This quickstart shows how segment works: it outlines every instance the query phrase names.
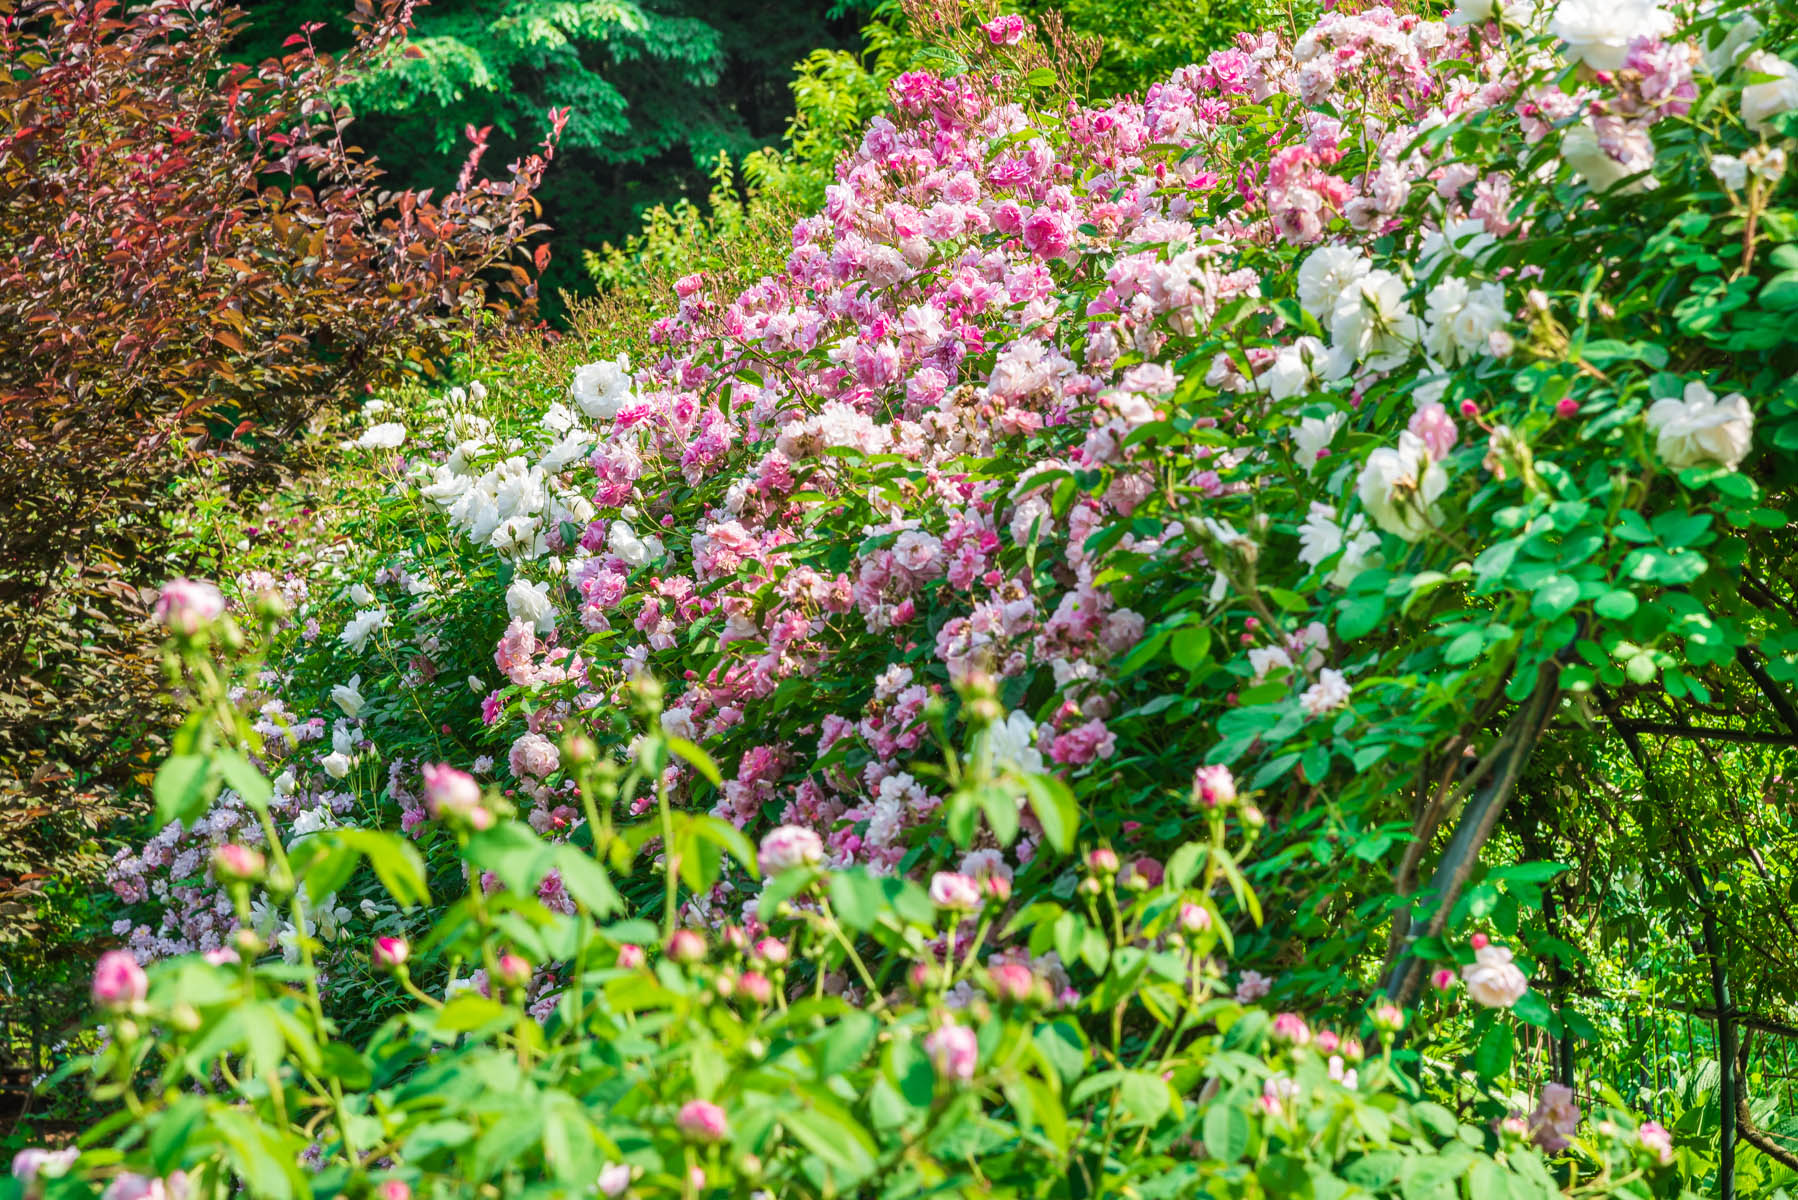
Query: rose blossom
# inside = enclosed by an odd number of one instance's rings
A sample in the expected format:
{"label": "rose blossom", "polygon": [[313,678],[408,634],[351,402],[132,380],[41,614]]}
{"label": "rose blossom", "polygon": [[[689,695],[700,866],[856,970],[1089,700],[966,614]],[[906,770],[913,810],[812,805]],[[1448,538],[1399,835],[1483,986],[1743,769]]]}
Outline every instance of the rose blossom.
{"label": "rose blossom", "polygon": [[1720,400],[1704,383],[1695,380],[1686,383],[1682,397],[1657,400],[1647,412],[1647,427],[1657,435],[1656,451],[1668,466],[1677,469],[1711,462],[1735,470],[1751,448],[1754,415],[1742,393],[1732,393]]}
{"label": "rose blossom", "polygon": [[92,998],[98,1007],[113,1012],[122,1012],[142,1002],[146,998],[148,982],[145,973],[131,953],[120,949],[104,953],[97,962],[92,983]]}
{"label": "rose blossom", "polygon": [[976,1070],[979,1054],[977,1038],[973,1030],[951,1022],[940,1027],[924,1038],[924,1047],[940,1076],[946,1079],[963,1082],[971,1080]]}
{"label": "rose blossom", "polygon": [[677,1121],[681,1133],[691,1141],[710,1144],[722,1141],[728,1136],[729,1128],[725,1112],[719,1105],[703,1099],[695,1099],[684,1104],[679,1111]]}
{"label": "rose blossom", "polygon": [[803,866],[815,866],[823,863],[824,851],[822,841],[815,832],[802,826],[782,825],[762,838],[759,849],[759,864],[763,875],[772,876]]}
{"label": "rose blossom", "polygon": [[981,907],[981,889],[977,881],[965,875],[949,872],[937,872],[930,881],[929,894],[932,902],[939,907],[955,911],[972,911]]}
{"label": "rose blossom", "polygon": [[1493,1008],[1511,1008],[1529,989],[1527,977],[1513,962],[1512,952],[1507,948],[1488,944],[1477,949],[1475,961],[1462,967],[1461,974],[1471,996],[1481,1005]]}
{"label": "rose blossom", "polygon": [[224,612],[225,600],[218,588],[210,582],[180,578],[167,582],[161,589],[155,609],[156,619],[173,632],[181,635],[192,636],[218,619]]}

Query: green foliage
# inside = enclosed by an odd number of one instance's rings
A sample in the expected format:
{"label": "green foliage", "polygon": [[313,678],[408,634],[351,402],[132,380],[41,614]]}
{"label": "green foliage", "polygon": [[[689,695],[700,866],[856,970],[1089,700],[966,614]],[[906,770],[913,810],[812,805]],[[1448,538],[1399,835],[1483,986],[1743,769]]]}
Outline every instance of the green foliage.
{"label": "green foliage", "polygon": [[[836,13],[825,4],[773,5],[752,1],[651,3],[623,0],[442,0],[415,10],[412,34],[342,92],[358,117],[352,134],[404,186],[441,187],[453,181],[465,150],[464,129],[492,126],[495,156],[505,160],[544,136],[549,110],[569,109],[560,162],[538,193],[554,250],[545,281],[546,312],[560,316],[558,290],[585,291],[579,253],[628,236],[646,210],[704,197],[707,173],[721,154],[736,163],[777,141],[792,111],[786,88],[796,62],[853,42],[854,9]],[[237,52],[252,61],[269,54],[306,21],[326,24],[316,35],[328,44],[341,35],[344,5],[335,0],[301,0],[262,8]]]}

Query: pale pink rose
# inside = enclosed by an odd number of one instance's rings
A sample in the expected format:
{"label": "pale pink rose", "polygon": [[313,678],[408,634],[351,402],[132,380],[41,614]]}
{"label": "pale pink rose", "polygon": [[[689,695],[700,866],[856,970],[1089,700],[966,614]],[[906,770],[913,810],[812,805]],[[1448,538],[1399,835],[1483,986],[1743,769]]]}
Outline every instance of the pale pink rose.
{"label": "pale pink rose", "polygon": [[1484,1007],[1509,1009],[1529,990],[1528,979],[1514,963],[1512,952],[1507,948],[1488,944],[1477,948],[1475,961],[1462,967],[1461,975],[1473,999]]}
{"label": "pale pink rose", "polygon": [[772,876],[803,866],[815,866],[823,863],[824,851],[822,841],[814,831],[798,825],[783,825],[770,832],[762,839],[759,849],[759,863],[762,874]]}
{"label": "pale pink rose", "polygon": [[965,875],[949,872],[937,872],[932,879],[929,890],[931,900],[939,907],[957,911],[972,911],[981,907],[981,888],[977,881]]}

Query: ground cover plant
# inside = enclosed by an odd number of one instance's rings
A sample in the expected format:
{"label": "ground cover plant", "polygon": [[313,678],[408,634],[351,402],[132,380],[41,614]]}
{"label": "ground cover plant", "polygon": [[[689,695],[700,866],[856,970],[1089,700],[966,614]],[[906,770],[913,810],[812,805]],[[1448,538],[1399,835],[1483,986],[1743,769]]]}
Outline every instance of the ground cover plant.
{"label": "ground cover plant", "polygon": [[111,867],[126,914],[93,982],[109,1040],[61,1074],[117,1108],[76,1147],[22,1158],[15,1192],[112,1195],[891,1194],[1443,1196],[1781,1194],[1796,1160],[1769,1038],[1791,1031],[1792,766],[1798,639],[1788,536],[1798,425],[1798,233],[1785,157],[1798,99],[1791,16],[1772,7],[1465,3],[1446,15],[1339,6],[1294,33],[1255,32],[1130,98],[1083,101],[1093,47],[1061,26],[983,9],[935,29],[946,69],[904,74],[772,271],[702,270],[677,280],[671,311],[533,361],[529,345],[474,363],[458,385],[374,400],[340,451],[362,469],[362,511],[304,553],[162,590],[166,672],[193,711],[155,781],[161,830]]}

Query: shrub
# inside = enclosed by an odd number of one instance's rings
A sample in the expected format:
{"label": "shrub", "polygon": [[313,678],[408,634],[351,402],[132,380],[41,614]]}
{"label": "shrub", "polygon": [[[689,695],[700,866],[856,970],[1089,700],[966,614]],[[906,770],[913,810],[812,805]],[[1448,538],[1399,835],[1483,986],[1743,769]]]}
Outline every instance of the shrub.
{"label": "shrub", "polygon": [[[741,288],[690,275],[632,363],[606,355],[528,407],[499,375],[372,423],[362,440],[390,484],[374,538],[313,596],[294,593],[293,667],[207,709],[157,780],[172,825],[114,868],[122,892],[167,891],[129,938],[142,958],[226,948],[243,925],[328,979],[301,1024],[341,1023],[370,1054],[441,1028],[425,999],[370,989],[359,947],[403,932],[432,976],[531,975],[525,996],[486,1009],[532,1087],[570,1091],[566,1134],[508,1094],[443,1140],[379,1142],[427,1185],[522,1165],[513,1187],[586,1185],[560,1147],[640,1133],[645,1188],[743,1186],[758,1165],[786,1189],[824,1191],[857,1174],[822,1150],[861,1145],[875,1165],[915,1126],[901,1050],[813,1059],[784,1024],[759,1049],[821,1085],[812,1106],[724,1050],[738,1026],[647,1015],[710,977],[674,945],[648,996],[592,975],[579,949],[612,916],[710,947],[811,925],[795,970],[922,1039],[955,1022],[930,1048],[947,1075],[1023,1040],[960,992],[920,1017],[896,984],[914,962],[971,978],[1014,963],[1060,983],[1089,1058],[1049,1105],[993,1081],[957,1140],[910,1142],[922,1187],[967,1168],[1059,1196],[1113,1185],[1180,1191],[1179,1154],[1214,1191],[1501,1195],[1550,1189],[1632,1195],[1777,1187],[1764,1099],[1747,1094],[1738,997],[1789,1004],[1795,979],[1776,948],[1792,878],[1788,794],[1773,783],[1798,731],[1787,690],[1798,669],[1788,528],[1798,408],[1787,316],[1797,234],[1783,152],[1798,101],[1789,16],[1743,5],[1680,22],[1657,7],[1486,11],[1471,0],[1441,23],[1379,7],[1329,13],[1294,41],[1253,34],[1136,97],[1093,108],[1071,101],[1082,59],[1050,55],[1003,16],[942,31],[968,75],[904,74],[775,273]],[[1253,1007],[1291,1047],[1317,1026],[1382,1040],[1392,1067],[1355,1076],[1389,1121],[1343,1108],[1311,1066],[1228,1040]],[[345,1060],[328,1113],[427,1121],[441,1078],[397,1048],[390,1078]],[[1716,1085],[1679,1090],[1641,1072],[1673,1002],[1716,1017]],[[231,838],[320,871],[296,913],[279,869],[271,892],[218,881],[208,856]],[[163,1160],[124,1146],[132,1172],[249,1171],[228,1146],[167,1133]],[[1221,982],[1169,996],[1165,934],[1183,904]],[[225,1010],[236,996],[180,957],[155,965],[150,1013],[188,984]],[[213,1105],[251,1104],[287,1147],[296,1136],[261,1085],[224,1084]],[[302,1048],[258,1076],[332,1096]],[[581,1068],[538,1058],[533,1003],[554,1045],[566,1011]],[[1274,1128],[1287,1088],[1249,1082],[1282,1070],[1300,1079],[1301,1124]],[[821,858],[822,898],[759,871]],[[349,1128],[316,1136],[332,1168],[368,1139]],[[1624,1086],[1675,1131],[1619,1116]],[[255,1046],[230,1025],[200,1043],[224,1055]],[[492,783],[442,792],[446,759]],[[444,912],[400,911],[423,875]],[[1767,780],[1751,813],[1736,789],[1751,769]],[[292,969],[238,964],[239,989]],[[1560,1165],[1539,1178],[1522,1134]]]}

